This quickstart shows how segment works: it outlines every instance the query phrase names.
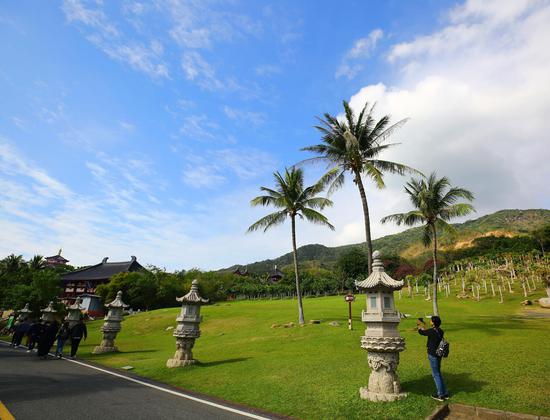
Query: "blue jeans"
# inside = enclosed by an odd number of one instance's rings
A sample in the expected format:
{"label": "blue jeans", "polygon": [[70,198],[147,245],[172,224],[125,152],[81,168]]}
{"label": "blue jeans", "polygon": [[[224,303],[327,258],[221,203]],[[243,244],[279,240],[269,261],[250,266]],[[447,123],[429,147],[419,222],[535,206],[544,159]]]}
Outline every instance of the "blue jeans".
{"label": "blue jeans", "polygon": [[437,390],[437,395],[441,397],[447,395],[447,393],[440,370],[441,366],[441,358],[439,357],[428,354],[428,358]]}
{"label": "blue jeans", "polygon": [[57,344],[56,355],[62,355],[63,348],[66,340],[59,338],[58,337]]}

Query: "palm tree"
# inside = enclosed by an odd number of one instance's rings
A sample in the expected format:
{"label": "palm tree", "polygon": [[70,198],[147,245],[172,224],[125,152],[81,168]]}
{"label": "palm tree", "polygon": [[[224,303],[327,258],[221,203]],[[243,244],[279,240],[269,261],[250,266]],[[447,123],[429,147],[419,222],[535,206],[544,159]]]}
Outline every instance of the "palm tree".
{"label": "palm tree", "polygon": [[1,263],[3,271],[7,273],[15,273],[19,271],[23,267],[25,263],[22,255],[17,255],[17,256],[12,253],[2,260]]}
{"label": "palm tree", "polygon": [[31,271],[36,271],[41,269],[45,267],[46,266],[46,262],[45,261],[41,255],[35,255],[28,261],[27,265]]}
{"label": "palm tree", "polygon": [[374,181],[376,186],[381,189],[385,187],[383,176],[387,172],[402,175],[406,173],[420,173],[405,165],[384,160],[378,158],[383,151],[399,143],[384,143],[395,131],[405,123],[406,119],[390,125],[390,117],[387,115],[376,121],[374,117],[375,104],[370,107],[367,102],[356,119],[352,109],[347,101],[343,101],[345,119],[341,121],[336,117],[325,112],[324,118],[319,118],[321,125],[314,127],[322,133],[322,143],[304,148],[301,150],[313,152],[320,155],[300,162],[322,162],[335,167],[338,173],[329,189],[329,193],[343,185],[346,173],[349,172],[353,178],[353,182],[357,185],[362,203],[368,260],[368,273],[372,273],[372,243],[370,227],[370,219],[367,198],[362,176],[366,176]]}
{"label": "palm tree", "polygon": [[273,174],[275,179],[276,189],[261,187],[260,190],[266,193],[251,200],[251,206],[273,206],[279,210],[263,217],[249,227],[247,233],[261,229],[265,232],[270,228],[281,224],[289,217],[291,221],[292,244],[297,298],[298,304],[299,324],[304,325],[304,317],[301,294],[296,241],[296,218],[304,219],[313,223],[328,226],[332,231],[334,228],[325,216],[318,211],[333,204],[331,200],[318,196],[335,177],[336,171],[330,171],[318,180],[314,185],[304,188],[304,177],[302,168],[286,168],[283,175],[277,171]]}
{"label": "palm tree", "polygon": [[475,198],[472,193],[465,189],[451,186],[449,179],[445,177],[438,179],[435,172],[426,179],[417,180],[413,178],[406,185],[405,189],[415,209],[407,213],[395,214],[384,217],[381,222],[393,221],[398,225],[412,226],[419,223],[424,224],[423,241],[425,246],[433,244],[432,254],[433,264],[433,307],[434,315],[439,315],[437,299],[437,230],[443,231],[454,232],[455,230],[448,222],[453,218],[467,215],[475,210],[471,204],[463,203],[455,203],[461,198],[471,201]]}

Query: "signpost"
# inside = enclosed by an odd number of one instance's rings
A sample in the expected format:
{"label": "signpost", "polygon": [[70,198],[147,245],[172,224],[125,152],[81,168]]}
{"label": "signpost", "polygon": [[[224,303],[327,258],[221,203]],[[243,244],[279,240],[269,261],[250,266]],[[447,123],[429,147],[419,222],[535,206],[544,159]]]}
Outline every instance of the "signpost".
{"label": "signpost", "polygon": [[354,300],[355,300],[355,296],[352,294],[350,293],[345,296],[345,301],[348,302],[349,311],[348,320],[348,326],[349,330],[352,330],[352,312],[351,305]]}

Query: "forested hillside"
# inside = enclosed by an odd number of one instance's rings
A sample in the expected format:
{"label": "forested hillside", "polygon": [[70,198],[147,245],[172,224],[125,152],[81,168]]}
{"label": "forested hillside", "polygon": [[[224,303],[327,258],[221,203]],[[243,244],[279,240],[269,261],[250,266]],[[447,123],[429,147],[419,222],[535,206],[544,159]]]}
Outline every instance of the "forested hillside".
{"label": "forested hillside", "polygon": [[[441,251],[451,257],[468,256],[469,249],[481,246],[488,248],[499,246],[528,246],[519,237],[523,236],[528,240],[529,233],[538,228],[550,224],[550,210],[540,209],[531,209],[527,210],[503,210],[471,220],[453,225],[457,231],[456,235],[441,234]],[[421,242],[422,228],[418,227],[409,229],[399,233],[382,237],[373,241],[373,247],[386,256],[399,256],[419,265],[430,258],[430,249],[426,249]],[[363,246],[360,244],[354,244],[336,247],[328,247],[318,244],[304,245],[298,249],[301,265],[312,265],[324,267],[333,267],[340,256],[351,248]],[[292,252],[276,258],[252,263],[246,265],[250,273],[261,274],[270,271],[274,265],[283,267],[292,263]],[[222,270],[227,271],[236,269],[238,265]],[[514,242],[506,241],[506,238],[517,238]]]}

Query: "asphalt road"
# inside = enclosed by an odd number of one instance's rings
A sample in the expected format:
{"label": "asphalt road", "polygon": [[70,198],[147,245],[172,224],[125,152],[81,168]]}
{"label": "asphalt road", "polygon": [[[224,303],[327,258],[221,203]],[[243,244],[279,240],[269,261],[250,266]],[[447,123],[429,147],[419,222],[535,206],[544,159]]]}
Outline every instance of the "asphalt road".
{"label": "asphalt road", "polygon": [[[65,360],[40,360],[34,352],[30,354],[21,349],[14,349],[0,342],[0,400],[17,420],[101,419],[221,419],[225,420],[244,419],[251,417],[178,396]],[[176,390],[157,383],[146,382],[172,391]],[[272,417],[256,413],[254,418],[267,418]],[[231,407],[242,411],[246,410],[239,407]]]}

